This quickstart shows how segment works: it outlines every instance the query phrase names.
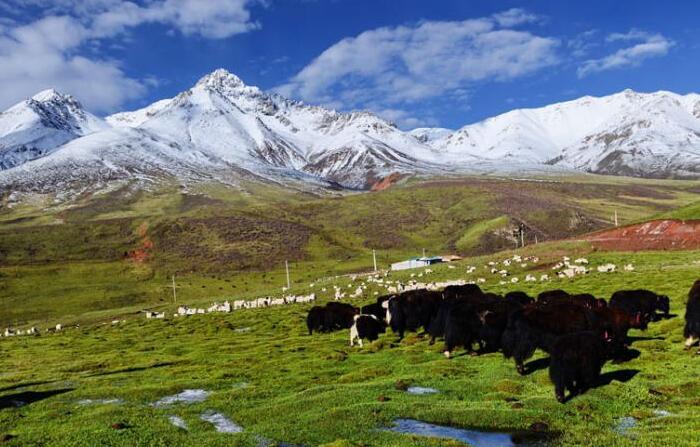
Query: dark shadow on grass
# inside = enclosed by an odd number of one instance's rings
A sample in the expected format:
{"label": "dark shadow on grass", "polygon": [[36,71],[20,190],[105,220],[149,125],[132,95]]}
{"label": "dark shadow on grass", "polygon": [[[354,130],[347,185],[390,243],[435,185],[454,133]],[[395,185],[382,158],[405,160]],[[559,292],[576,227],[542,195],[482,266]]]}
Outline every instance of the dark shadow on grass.
{"label": "dark shadow on grass", "polygon": [[623,369],[619,370],[613,371],[601,374],[597,382],[593,388],[596,388],[608,385],[615,381],[625,383],[633,379],[641,370],[635,369]]}
{"label": "dark shadow on grass", "polygon": [[91,377],[102,376],[134,372],[143,371],[156,368],[169,367],[177,364],[179,362],[163,362],[147,366],[132,367],[120,369],[118,370],[99,372],[88,375],[84,377]]}
{"label": "dark shadow on grass", "polygon": [[548,368],[550,363],[550,357],[546,357],[542,358],[528,362],[528,363],[524,364],[524,368],[525,372],[523,375],[527,376],[539,370],[542,370]]}
{"label": "dark shadow on grass", "polygon": [[640,372],[640,370],[634,369],[624,369],[605,373],[600,375],[596,383],[589,388],[580,391],[575,394],[571,394],[567,395],[562,403],[565,403],[573,399],[578,396],[583,395],[591,389],[593,389],[609,385],[614,381],[625,383],[631,380]]}
{"label": "dark shadow on grass", "polygon": [[3,392],[31,386],[42,385],[57,382],[57,380],[49,380],[45,381],[41,381],[25,382],[12,385],[1,388],[0,387],[0,392]]}
{"label": "dark shadow on grass", "polygon": [[60,394],[72,391],[75,388],[66,388],[62,389],[42,391],[27,391],[8,395],[0,397],[0,409],[15,408],[31,404],[38,401]]}
{"label": "dark shadow on grass", "polygon": [[624,351],[616,353],[614,360],[611,363],[616,364],[624,363],[630,361],[639,357],[641,353],[638,349],[625,349]]}

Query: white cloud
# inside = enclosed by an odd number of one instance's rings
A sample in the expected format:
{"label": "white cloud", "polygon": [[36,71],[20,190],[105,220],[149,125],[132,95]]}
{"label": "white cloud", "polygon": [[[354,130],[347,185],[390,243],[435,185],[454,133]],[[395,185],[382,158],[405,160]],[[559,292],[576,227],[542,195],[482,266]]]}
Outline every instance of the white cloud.
{"label": "white cloud", "polygon": [[628,33],[614,33],[607,36],[606,41],[611,43],[620,42],[638,42],[634,44],[620,49],[602,58],[586,60],[577,70],[577,74],[580,79],[591,74],[609,70],[639,66],[645,59],[662,56],[667,54],[669,50],[675,43],[671,40],[658,33],[651,33],[635,29],[631,29]]}
{"label": "white cloud", "polygon": [[252,21],[248,7],[254,0],[165,0],[148,2],[143,6],[130,2],[114,0],[53,0],[26,0],[21,3],[41,9],[49,14],[33,22],[21,24],[9,19],[0,21],[0,83],[7,87],[0,90],[0,110],[5,108],[43,89],[52,88],[74,95],[90,109],[99,112],[112,111],[127,101],[142,96],[153,83],[153,78],[135,79],[126,75],[118,62],[107,58],[95,56],[89,49],[99,48],[99,43],[109,39],[111,46],[115,44],[114,36],[123,35],[131,28],[147,23],[160,23],[187,35],[197,35],[204,38],[219,39],[256,29],[259,25]]}
{"label": "white cloud", "polygon": [[582,58],[591,52],[595,48],[601,44],[592,39],[598,34],[598,30],[592,29],[580,33],[567,40],[567,46],[571,51],[571,55],[576,58]]}
{"label": "white cloud", "polygon": [[557,49],[560,43],[557,39],[538,36],[526,31],[515,30],[505,26],[536,20],[520,10],[512,10],[496,16],[460,21],[430,21],[411,26],[387,27],[366,31],[357,36],[343,39],[327,49],[286,83],[276,89],[281,93],[311,101],[335,105],[339,103],[346,107],[365,107],[370,104],[382,104],[387,109],[394,109],[397,104],[414,102],[448,94],[458,94],[476,82],[510,80],[558,63]]}
{"label": "white cloud", "polygon": [[373,110],[379,116],[388,121],[395,123],[398,127],[406,129],[411,129],[419,127],[434,126],[438,124],[437,120],[431,117],[426,117],[422,116],[419,118],[405,110],[392,108],[387,108],[383,109],[378,107]]}
{"label": "white cloud", "polygon": [[502,12],[494,14],[493,17],[501,27],[511,27],[526,23],[536,22],[542,18],[535,14],[530,13],[520,8],[513,8]]}
{"label": "white cloud", "polygon": [[111,35],[124,31],[125,28],[132,27],[145,23],[160,23],[172,26],[186,35],[200,35],[206,38],[219,39],[246,32],[259,27],[258,23],[252,22],[248,8],[250,0],[219,0],[215,1],[187,0],[164,0],[164,1],[149,3],[144,7],[131,2],[121,2],[110,7],[96,16],[92,25],[93,34]]}

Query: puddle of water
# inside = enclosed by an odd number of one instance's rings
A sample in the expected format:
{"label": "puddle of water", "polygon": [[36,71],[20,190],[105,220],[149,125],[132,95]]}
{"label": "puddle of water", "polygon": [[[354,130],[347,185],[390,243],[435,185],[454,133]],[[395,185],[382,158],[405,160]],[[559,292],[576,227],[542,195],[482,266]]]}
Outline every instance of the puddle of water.
{"label": "puddle of water", "polygon": [[161,399],[154,403],[154,406],[158,407],[165,406],[177,403],[193,403],[200,402],[204,401],[210,393],[202,389],[187,389],[175,395],[167,396]]}
{"label": "puddle of water", "polygon": [[411,419],[396,419],[393,427],[386,428],[383,430],[404,434],[409,434],[429,437],[449,439],[460,441],[475,447],[502,447],[533,446],[544,445],[541,439],[534,439],[537,437],[542,438],[547,433],[532,433],[533,440],[523,439],[516,443],[510,433],[472,430],[437,425]]}
{"label": "puddle of water", "polygon": [[188,429],[186,422],[180,417],[174,415],[170,415],[168,418],[170,422],[172,425],[181,429],[186,430]]}
{"label": "puddle of water", "polygon": [[84,399],[77,401],[78,404],[83,406],[90,405],[94,405],[101,404],[105,405],[110,404],[120,404],[124,402],[122,399],[114,398],[110,398],[112,399]]}
{"label": "puddle of water", "polygon": [[213,424],[217,431],[221,433],[239,433],[243,431],[243,428],[229,419],[221,413],[208,411],[199,415],[202,420]]}
{"label": "puddle of water", "polygon": [[624,436],[628,435],[630,430],[636,427],[637,423],[638,422],[636,418],[630,416],[626,416],[619,419],[617,424],[614,429],[615,432],[619,434]]}
{"label": "puddle of water", "polygon": [[406,393],[418,395],[433,394],[439,393],[440,392],[436,389],[428,387],[415,386],[411,386],[406,389]]}

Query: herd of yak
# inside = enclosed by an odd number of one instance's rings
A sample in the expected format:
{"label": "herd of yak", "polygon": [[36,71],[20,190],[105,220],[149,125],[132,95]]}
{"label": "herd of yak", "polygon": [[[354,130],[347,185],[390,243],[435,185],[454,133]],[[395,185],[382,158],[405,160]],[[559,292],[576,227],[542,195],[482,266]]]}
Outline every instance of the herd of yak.
{"label": "herd of yak", "polygon": [[[444,354],[449,358],[454,348],[461,347],[474,354],[501,351],[506,358],[513,358],[518,372],[526,375],[526,362],[538,348],[550,354],[549,374],[554,386],[557,400],[562,402],[596,385],[603,365],[607,360],[626,360],[630,356],[628,332],[631,328],[645,330],[649,323],[669,316],[669,298],[645,289],[616,291],[608,301],[586,294],[573,295],[559,289],[540,293],[535,299],[520,291],[512,291],[503,296],[484,292],[475,284],[446,287],[443,291],[413,290],[377,298],[376,302],[358,308],[346,303],[332,302],[311,308],[307,317],[308,333],[350,329],[350,346],[357,340],[362,347],[362,339],[375,340],[389,327],[402,339],[406,331],[417,331],[422,328],[429,335],[431,344],[438,338],[445,338]],[[690,289],[687,306],[685,333],[687,348],[700,338],[700,279]]]}

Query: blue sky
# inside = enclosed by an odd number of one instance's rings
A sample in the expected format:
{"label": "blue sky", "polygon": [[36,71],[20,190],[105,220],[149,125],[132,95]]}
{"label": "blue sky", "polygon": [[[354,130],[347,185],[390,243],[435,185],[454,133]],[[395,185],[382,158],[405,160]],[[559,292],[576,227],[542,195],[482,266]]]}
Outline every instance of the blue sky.
{"label": "blue sky", "polygon": [[344,110],[368,109],[398,123],[401,127],[432,126],[457,127],[519,107],[536,107],[589,94],[604,95],[630,88],[640,91],[671,90],[680,93],[699,91],[697,74],[700,68],[700,2],[612,1],[571,1],[357,0],[152,0],[133,3],[115,0],[0,0],[0,108],[5,108],[50,86],[78,97],[88,108],[100,114],[141,107],[189,88],[201,76],[221,66],[240,76],[245,82],[295,98]]}

